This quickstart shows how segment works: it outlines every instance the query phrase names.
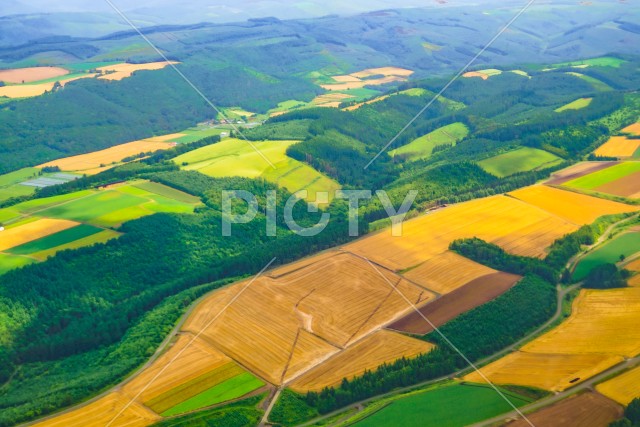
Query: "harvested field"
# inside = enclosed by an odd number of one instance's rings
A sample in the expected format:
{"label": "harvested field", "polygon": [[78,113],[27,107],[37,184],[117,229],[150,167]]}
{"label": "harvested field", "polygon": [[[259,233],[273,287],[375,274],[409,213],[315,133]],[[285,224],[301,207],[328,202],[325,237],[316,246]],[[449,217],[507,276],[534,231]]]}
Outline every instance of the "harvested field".
{"label": "harvested field", "polygon": [[[0,87],[0,97],[17,98],[26,98],[39,96],[47,92],[52,91],[55,84],[55,82],[43,82],[45,83],[28,84],[24,84]],[[58,82],[64,87],[69,82],[85,78],[90,78],[95,76],[95,74],[88,74],[84,75],[62,79]]]}
{"label": "harvested field", "polygon": [[[104,73],[97,78],[108,80],[121,80],[131,76],[134,72],[144,70],[158,70],[164,68],[170,64],[162,60],[162,62],[158,62],[139,64],[134,64],[124,63],[106,66],[98,68],[98,70]],[[171,64],[178,64],[178,62],[171,62]]]}
{"label": "harvested field", "polygon": [[[130,402],[130,398],[119,393],[114,392],[82,408],[55,417],[50,420],[34,424],[34,427],[103,427],[113,420],[117,413]],[[159,416],[155,414],[150,410],[139,404],[134,402],[124,411],[112,425],[114,427],[142,427],[151,425],[160,420]]]}
{"label": "harvested field", "polygon": [[[381,85],[398,81],[406,81],[408,77],[414,73],[414,71],[395,67],[380,67],[382,68],[366,69],[349,75],[335,76],[331,76],[335,83],[321,84],[320,86],[324,89],[332,91],[336,91],[362,88],[366,86],[374,86]],[[370,78],[376,76],[383,76],[376,78]]]}
{"label": "harvested field", "polygon": [[604,215],[616,214],[637,211],[638,207],[601,199],[568,191],[558,189],[542,185],[536,185],[509,193],[511,196],[544,210],[564,220],[569,221],[577,225],[581,225],[593,223],[596,219]]}
{"label": "harvested field", "polygon": [[[276,279],[261,277],[243,292],[223,314],[204,331],[202,338],[212,343],[226,354],[274,384],[280,384],[286,370],[286,379],[294,377],[323,359],[370,333],[412,309],[367,262],[349,254],[338,254],[319,263],[309,265],[280,276]],[[183,327],[188,331],[198,331],[206,324],[211,313],[216,313],[229,302],[247,282],[243,282],[212,295],[197,308]],[[433,298],[432,294],[405,281],[390,272],[382,272],[395,286],[413,302],[420,303]],[[308,345],[307,340],[313,340],[305,334],[300,334],[301,329],[328,343],[322,348]]]}
{"label": "harvested field", "polygon": [[610,183],[595,188],[595,190],[600,192],[631,198],[638,198],[640,195],[640,170]]}
{"label": "harvested field", "polygon": [[447,251],[437,256],[436,256],[403,274],[404,277],[429,289],[441,294],[446,294],[476,279],[490,274],[497,273],[497,271],[468,259],[451,251]]}
{"label": "harvested field", "polygon": [[627,405],[634,399],[640,397],[640,368],[637,367],[616,377],[596,386],[596,390],[599,392],[621,404]]}
{"label": "harvested field", "polygon": [[[492,382],[498,384],[514,384],[538,388],[555,392],[562,391],[583,381],[623,361],[623,357],[598,354],[550,354],[519,352],[509,354],[503,358],[480,369],[483,374]],[[465,377],[465,381],[482,382],[484,378],[475,371]]]}
{"label": "harvested field", "polygon": [[549,185],[561,185],[571,181],[608,168],[619,163],[617,162],[582,162],[557,172],[553,173],[550,179],[545,183]]}
{"label": "harvested field", "polygon": [[640,139],[629,139],[623,136],[612,136],[606,143],[598,148],[595,152],[595,156],[628,158],[633,156],[636,151],[640,148]]}
{"label": "harvested field", "polygon": [[38,166],[38,167],[57,166],[64,171],[82,172],[86,174],[91,174],[98,173],[101,169],[111,167],[111,164],[120,162],[125,158],[143,153],[165,150],[175,146],[175,143],[169,142],[185,135],[182,134],[171,134],[127,143],[118,145],[99,151],[55,160]]}
{"label": "harvested field", "polygon": [[476,77],[483,78],[481,79],[486,80],[490,77],[486,74],[485,74],[478,72],[472,71],[474,72],[467,72],[462,75],[462,76],[466,78]]}
{"label": "harvested field", "polygon": [[389,76],[397,76],[408,77],[415,73],[414,71],[397,67],[381,67],[377,68],[366,69],[352,74],[350,75],[361,79],[366,78],[372,76],[380,75]]}
{"label": "harvested field", "polygon": [[604,353],[626,357],[633,357],[640,354],[640,294],[640,288],[624,288],[608,290],[583,290],[574,302],[573,313],[570,318],[558,327],[524,346],[522,350],[528,352],[562,354],[600,354]]}
{"label": "harvested field", "polygon": [[420,264],[447,251],[451,242],[456,239],[476,237],[498,244],[508,251],[517,255],[542,257],[545,253],[545,249],[560,237],[577,229],[575,225],[549,214],[541,209],[507,196],[499,195],[454,205],[405,222],[403,226],[403,234],[402,238],[394,237],[386,230],[346,246],[346,250],[361,255],[393,270],[403,270]]}
{"label": "harvested field", "polygon": [[390,363],[402,357],[410,357],[429,352],[435,346],[429,343],[392,332],[382,330],[376,332],[333,357],[321,365],[307,372],[292,382],[290,386],[294,390],[299,392],[314,391],[319,391],[326,387],[339,385],[343,378],[351,378],[373,369],[385,363]]}
{"label": "harvested field", "polygon": [[[616,403],[597,393],[591,392],[587,392],[579,395],[572,396],[555,404],[527,416],[528,419],[535,425],[541,427],[551,426],[558,427],[607,427],[612,422],[622,416],[623,408]],[[526,427],[531,425],[524,420],[518,420],[505,425],[509,427]]]}
{"label": "harvested field", "polygon": [[17,84],[33,82],[62,76],[69,74],[69,71],[63,68],[57,67],[30,67],[28,68],[24,68],[4,70],[0,70],[0,81],[7,83]]}
{"label": "harvested field", "polygon": [[50,235],[79,225],[77,222],[64,219],[51,219],[45,218],[30,222],[25,224],[10,228],[0,232],[0,251],[2,251],[31,242]]}
{"label": "harvested field", "polygon": [[[513,274],[498,272],[480,277],[432,302],[427,304],[420,308],[420,312],[433,324],[438,327],[453,319],[459,315],[496,298],[507,291],[516,284],[521,277]],[[402,332],[423,335],[433,331],[433,327],[416,312],[412,311],[405,317],[391,324],[388,328]]]}
{"label": "harvested field", "polygon": [[624,133],[635,135],[640,135],[640,122],[638,122],[624,128],[621,132]]}

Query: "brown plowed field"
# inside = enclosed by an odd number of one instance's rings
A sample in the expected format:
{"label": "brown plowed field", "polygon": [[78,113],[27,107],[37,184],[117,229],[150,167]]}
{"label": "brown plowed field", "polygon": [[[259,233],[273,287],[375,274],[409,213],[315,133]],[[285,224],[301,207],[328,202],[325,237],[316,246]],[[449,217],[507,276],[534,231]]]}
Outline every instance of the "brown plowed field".
{"label": "brown plowed field", "polygon": [[[514,286],[521,277],[516,275],[501,272],[497,272],[476,279],[431,303],[427,304],[420,308],[420,312],[433,324],[438,327],[461,314],[496,298]],[[403,318],[393,323],[388,327],[398,331],[416,334],[425,334],[434,330],[417,312],[413,311]]]}
{"label": "brown plowed field", "polygon": [[640,170],[615,181],[602,185],[596,188],[596,191],[620,196],[634,198],[640,191]]}
{"label": "brown plowed field", "polygon": [[574,165],[553,174],[550,180],[546,181],[546,184],[551,185],[561,185],[572,180],[582,177],[618,164],[620,162],[614,161],[610,161],[606,162],[585,162]]}

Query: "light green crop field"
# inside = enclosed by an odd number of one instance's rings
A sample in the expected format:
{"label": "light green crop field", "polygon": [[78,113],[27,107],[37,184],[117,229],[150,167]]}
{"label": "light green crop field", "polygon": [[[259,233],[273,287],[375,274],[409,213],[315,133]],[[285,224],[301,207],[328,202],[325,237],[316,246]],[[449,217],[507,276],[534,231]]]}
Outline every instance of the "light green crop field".
{"label": "light green crop field", "polygon": [[575,72],[567,72],[566,74],[575,76],[591,84],[593,88],[599,91],[609,91],[613,89],[610,86],[603,82],[597,79],[590,76]]}
{"label": "light green crop field", "polygon": [[577,66],[585,65],[590,66],[603,66],[610,67],[619,68],[621,64],[625,63],[626,61],[618,58],[605,56],[605,57],[594,58],[583,60],[562,63],[553,65],[556,67]]}
{"label": "light green crop field", "polygon": [[0,202],[8,199],[14,197],[29,195],[35,193],[35,188],[22,185],[20,183],[38,176],[39,169],[35,168],[25,168],[4,175],[0,175]]}
{"label": "light green crop field", "polygon": [[598,266],[609,263],[616,263],[620,261],[620,256],[628,257],[640,251],[640,232],[629,232],[614,238],[585,257],[578,263],[573,274],[573,279],[577,281],[584,279],[592,269]]}
{"label": "light green crop field", "polygon": [[[314,201],[316,191],[328,191],[331,197],[335,190],[340,188],[338,183],[305,164],[286,156],[286,149],[298,141],[257,141],[250,144],[246,141],[233,138],[228,138],[216,144],[203,147],[175,158],[174,162],[186,170],[196,170],[206,175],[214,177],[243,177],[256,178],[261,177],[293,192],[305,189],[309,192],[307,200]],[[275,166],[275,170],[260,154],[261,153]]]}
{"label": "light green crop field", "polygon": [[565,186],[578,189],[591,190],[601,186],[618,180],[636,172],[640,171],[640,162],[624,162],[590,174],[584,176],[567,182],[563,185]]}
{"label": "light green crop field", "polygon": [[[457,384],[438,388],[391,401],[388,405],[353,425],[360,427],[385,427],[391,425],[400,425],[406,427],[462,427],[482,421],[512,410],[511,406],[491,387],[478,384]],[[514,406],[519,407],[531,402],[527,399],[506,390],[501,390]]]}
{"label": "light green crop field", "polygon": [[0,254],[0,275],[4,274],[11,270],[33,263],[35,260],[25,257],[21,256],[17,256],[1,253]]}
{"label": "light green crop field", "polygon": [[186,135],[176,139],[175,138],[175,142],[180,143],[191,143],[210,136],[219,135],[223,132],[228,132],[228,130],[220,128],[205,128],[201,129],[195,128],[194,128],[179,132]]}
{"label": "light green crop field", "polygon": [[458,122],[439,128],[428,134],[416,139],[410,143],[393,150],[389,153],[393,156],[398,155],[402,155],[406,156],[408,160],[413,161],[430,157],[433,151],[434,147],[446,144],[454,144],[468,135],[469,129],[462,123]]}
{"label": "light green crop field", "polygon": [[586,107],[590,105],[592,98],[581,98],[558,108],[553,111],[557,112],[561,112],[567,110],[578,110]]}
{"label": "light green crop field", "polygon": [[250,374],[245,372],[211,388],[177,405],[161,414],[163,416],[172,416],[181,414],[237,398],[245,395],[265,385],[265,383]]}
{"label": "light green crop field", "polygon": [[524,147],[480,161],[478,164],[487,172],[498,177],[505,177],[516,173],[535,170],[553,166],[562,162],[562,159],[555,155],[545,151],[528,147]]}

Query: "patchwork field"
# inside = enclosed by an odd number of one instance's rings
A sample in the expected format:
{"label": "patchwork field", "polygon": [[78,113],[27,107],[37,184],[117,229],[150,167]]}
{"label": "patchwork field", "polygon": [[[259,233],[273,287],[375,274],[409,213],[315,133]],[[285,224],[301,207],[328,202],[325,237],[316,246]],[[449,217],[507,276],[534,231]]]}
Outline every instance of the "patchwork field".
{"label": "patchwork field", "polygon": [[[563,390],[587,379],[628,358],[640,355],[640,288],[625,288],[609,290],[583,290],[574,302],[572,315],[564,323],[527,344],[518,352],[507,356],[480,369],[490,380],[500,384],[513,384],[534,386],[554,391]],[[465,378],[476,381],[478,374],[473,372]]]}
{"label": "patchwork field", "polygon": [[381,68],[368,69],[347,75],[333,76],[330,77],[331,83],[319,84],[323,89],[331,91],[336,91],[360,88],[367,86],[376,86],[394,82],[402,82],[407,80],[414,72],[410,70],[394,67],[383,67]]}
{"label": "patchwork field", "polygon": [[617,163],[603,169],[597,170],[564,183],[565,186],[578,189],[590,190],[632,198],[640,197],[640,162],[631,161],[629,162]]}
{"label": "patchwork field", "polygon": [[630,139],[624,136],[612,136],[608,141],[597,149],[594,152],[596,156],[608,157],[627,158],[633,157],[640,148],[640,139]]}
{"label": "patchwork field", "polygon": [[395,149],[390,152],[391,156],[401,155],[409,160],[416,160],[430,157],[435,147],[443,145],[454,145],[459,141],[467,136],[469,132],[467,126],[462,123],[455,123],[439,128],[428,134],[416,139],[408,144]]}
{"label": "patchwork field", "polygon": [[[338,183],[305,164],[286,156],[286,149],[298,141],[257,141],[250,144],[246,141],[233,138],[227,138],[219,143],[203,147],[177,157],[173,161],[186,170],[196,170],[206,175],[214,177],[225,177],[236,176],[254,178],[261,177],[286,189],[293,193],[300,190],[306,189],[309,193],[307,199],[311,201],[316,200],[316,191],[327,191],[331,200],[336,190],[341,187]],[[275,170],[259,153],[263,154],[275,167]],[[258,153],[253,147],[260,151]]]}
{"label": "patchwork field", "polygon": [[[426,322],[423,317],[414,311],[389,326],[391,329],[407,333],[424,335],[434,330],[431,324],[438,327],[453,319],[459,315],[496,298],[510,289],[520,280],[520,276],[499,272],[480,277],[432,302],[421,307],[420,311],[431,323]],[[451,264],[450,268],[459,268],[456,264]]]}
{"label": "patchwork field", "polygon": [[498,177],[505,177],[516,173],[547,168],[561,163],[562,159],[546,151],[528,147],[524,147],[480,161],[478,164],[487,172]]}
{"label": "patchwork field", "polygon": [[640,368],[637,367],[596,386],[597,391],[623,405],[627,405],[634,399],[640,397]]}
{"label": "patchwork field", "polygon": [[572,102],[560,107],[556,109],[555,108],[555,112],[562,112],[568,110],[577,110],[588,107],[589,106],[593,98],[581,98]]}
{"label": "patchwork field", "polygon": [[562,185],[570,181],[586,176],[590,174],[612,166],[618,164],[618,162],[581,162],[557,172],[554,172],[546,183],[549,185]]}
{"label": "patchwork field", "polygon": [[[534,425],[539,426],[570,427],[607,427],[609,424],[622,416],[623,410],[621,406],[601,395],[593,392],[587,392],[582,394],[570,397],[555,404],[527,416],[527,417]],[[526,427],[531,425],[524,420],[518,420],[505,425],[509,427]]]}
{"label": "patchwork field", "polygon": [[96,174],[111,167],[115,164],[120,163],[123,159],[143,153],[153,152],[168,149],[176,145],[175,141],[186,135],[179,133],[150,138],[118,145],[103,150],[56,160],[38,166],[38,168],[56,166],[64,171],[77,172],[89,175]]}
{"label": "patchwork field", "polygon": [[434,345],[390,331],[380,330],[336,355],[314,369],[295,379],[290,385],[292,389],[299,392],[314,391],[320,391],[324,388],[339,385],[343,378],[349,378],[363,374],[367,370],[372,370],[385,363],[390,363],[398,359],[398,353],[408,357],[413,357],[423,353],[427,353],[436,346]]}
{"label": "patchwork field", "polygon": [[31,67],[27,68],[0,70],[0,81],[14,84],[27,83],[62,76],[69,74],[69,71],[63,68],[57,67]]}
{"label": "patchwork field", "polygon": [[577,265],[573,273],[574,280],[583,280],[591,270],[596,267],[604,264],[611,263],[615,264],[621,261],[622,256],[626,258],[640,251],[640,232],[629,232],[620,235],[610,240],[594,251],[585,256]]}
{"label": "patchwork field", "polygon": [[28,243],[67,229],[77,226],[77,222],[64,219],[56,219],[44,218],[41,219],[5,229],[4,231],[0,231],[1,240],[0,241],[0,251],[5,251],[8,249]]}

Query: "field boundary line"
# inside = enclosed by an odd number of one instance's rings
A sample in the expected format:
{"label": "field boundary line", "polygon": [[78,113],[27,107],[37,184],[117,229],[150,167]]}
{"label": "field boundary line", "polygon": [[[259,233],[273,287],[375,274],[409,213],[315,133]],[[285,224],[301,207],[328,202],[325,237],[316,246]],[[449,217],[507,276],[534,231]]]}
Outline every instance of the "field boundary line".
{"label": "field boundary line", "polygon": [[442,95],[467,69],[501,36],[521,15],[525,13],[536,0],[529,0],[496,34],[478,51],[474,57],[463,66],[445,86],[443,86],[439,92],[435,94],[433,98],[402,128],[367,164],[363,169],[368,169],[370,165],[392,145],[433,103],[435,103]]}
{"label": "field boundary line", "polygon": [[483,374],[470,359],[454,344],[442,333],[440,329],[427,318],[401,291],[386,278],[375,265],[366,258],[364,258],[369,264],[389,285],[397,293],[430,325],[436,333],[438,333],[452,349],[460,355],[470,367],[474,369],[486,382],[493,389],[508,403],[518,415],[532,427],[536,427],[506,396],[487,376]]}
{"label": "field boundary line", "polygon": [[153,377],[120,411],[107,423],[105,427],[109,427],[150,387],[157,378],[161,375],[192,345],[204,332],[210,326],[253,284],[275,261],[277,257],[273,257],[245,286],[243,286],[234,296],[214,317],[210,319],[190,341]]}
{"label": "field boundary line", "polygon": [[[155,52],[159,54],[168,65],[194,90],[217,114],[229,122],[227,116],[217,107],[213,103],[190,79],[186,77],[183,72],[179,70],[173,62],[169,60],[165,54],[151,42],[131,20],[110,0],[104,0],[139,36],[141,36],[144,40]],[[269,166],[275,170],[277,168],[240,130],[235,124],[229,123],[235,132],[243,138],[252,148],[258,154],[267,162]]]}

